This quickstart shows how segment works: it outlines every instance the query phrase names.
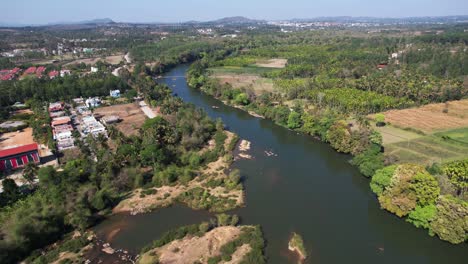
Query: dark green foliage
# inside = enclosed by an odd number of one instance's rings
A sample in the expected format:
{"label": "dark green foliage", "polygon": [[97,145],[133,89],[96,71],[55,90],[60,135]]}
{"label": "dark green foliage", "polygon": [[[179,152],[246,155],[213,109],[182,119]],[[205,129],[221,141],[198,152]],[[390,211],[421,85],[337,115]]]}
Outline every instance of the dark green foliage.
{"label": "dark green foliage", "polygon": [[372,177],[376,171],[384,167],[384,160],[383,155],[380,150],[380,146],[373,144],[371,147],[362,153],[354,157],[352,161],[352,164],[357,166],[362,174],[367,177]]}
{"label": "dark green foliage", "polygon": [[37,100],[48,102],[60,100],[69,100],[73,98],[80,97],[104,96],[109,94],[109,90],[120,89],[122,92],[130,89],[129,85],[120,79],[109,74],[100,74],[96,75],[90,75],[82,77],[76,76],[68,76],[64,78],[57,78],[52,80],[33,78],[27,78],[20,81],[0,82],[0,105],[3,107],[11,105],[17,102],[23,102],[28,99],[33,98]]}
{"label": "dark green foliage", "polygon": [[302,125],[301,114],[294,111],[292,111],[289,115],[287,124],[288,128],[293,129],[297,129],[301,127]]}

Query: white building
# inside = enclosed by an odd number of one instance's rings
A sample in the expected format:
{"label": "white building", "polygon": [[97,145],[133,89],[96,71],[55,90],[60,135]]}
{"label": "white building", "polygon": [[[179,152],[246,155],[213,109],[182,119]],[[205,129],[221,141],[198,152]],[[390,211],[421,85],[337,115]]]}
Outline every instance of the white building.
{"label": "white building", "polygon": [[96,136],[100,134],[102,134],[107,137],[106,129],[103,124],[97,121],[94,116],[86,116],[82,118],[82,130],[83,134],[87,135],[90,134],[94,136]]}
{"label": "white building", "polygon": [[67,76],[65,75],[70,75],[71,73],[71,71],[69,70],[61,70],[60,72],[60,76],[63,77]]}
{"label": "white building", "polygon": [[119,98],[121,94],[120,91],[121,90],[111,90],[110,92],[110,96],[115,98]]}
{"label": "white building", "polygon": [[85,103],[88,108],[92,108],[100,106],[101,102],[101,100],[97,97],[93,97],[95,98],[88,98],[85,102]]}
{"label": "white building", "polygon": [[91,72],[94,73],[98,72],[98,68],[96,67],[91,67]]}

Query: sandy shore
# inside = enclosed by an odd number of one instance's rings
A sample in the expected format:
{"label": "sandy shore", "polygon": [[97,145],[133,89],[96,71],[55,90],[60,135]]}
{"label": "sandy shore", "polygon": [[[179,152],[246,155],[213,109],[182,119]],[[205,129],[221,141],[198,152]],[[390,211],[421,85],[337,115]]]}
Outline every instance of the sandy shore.
{"label": "sandy shore", "polygon": [[[221,254],[220,250],[222,246],[236,239],[241,233],[241,227],[225,226],[222,227],[218,227],[206,233],[202,237],[188,236],[182,239],[173,241],[159,248],[152,249],[141,256],[138,263],[143,264],[155,263],[156,258],[161,264],[178,263],[207,263],[208,259]],[[231,261],[223,263],[235,264],[240,263],[243,258],[251,249],[250,245],[246,244],[239,247],[233,255]]]}

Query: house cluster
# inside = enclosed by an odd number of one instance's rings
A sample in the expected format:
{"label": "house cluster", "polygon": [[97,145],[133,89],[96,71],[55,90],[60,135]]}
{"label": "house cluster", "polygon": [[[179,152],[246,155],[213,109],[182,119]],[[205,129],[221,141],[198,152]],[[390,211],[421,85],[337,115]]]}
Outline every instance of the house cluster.
{"label": "house cluster", "polygon": [[0,70],[0,80],[5,81],[12,80],[18,77],[21,71],[21,69],[17,67],[13,69],[6,69]]}
{"label": "house cluster", "polygon": [[49,105],[49,114],[52,119],[51,126],[53,130],[53,137],[57,144],[57,149],[60,151],[74,147],[74,139],[72,133],[74,129],[71,122],[71,117],[66,115],[65,111],[65,106],[63,102],[56,102]]}
{"label": "house cluster", "polygon": [[44,54],[46,57],[48,54],[48,52],[46,48],[42,48],[38,49],[13,49],[15,50],[0,53],[1,56],[4,57],[12,58],[17,57],[21,57],[25,55],[25,54],[29,52],[40,53]]}
{"label": "house cluster", "polygon": [[46,70],[47,69],[43,66],[35,67],[36,66],[32,66],[25,70],[24,75],[34,75],[34,74],[39,78],[41,78]]}
{"label": "house cluster", "polygon": [[91,135],[95,137],[100,136],[98,135],[103,135],[107,138],[107,131],[104,125],[95,118],[93,114],[90,110],[90,108],[99,106],[101,102],[99,98],[95,97],[96,98],[89,98],[85,101],[81,98],[73,99],[74,103],[78,105],[75,108],[76,112],[79,117],[80,131],[82,136],[86,136]]}

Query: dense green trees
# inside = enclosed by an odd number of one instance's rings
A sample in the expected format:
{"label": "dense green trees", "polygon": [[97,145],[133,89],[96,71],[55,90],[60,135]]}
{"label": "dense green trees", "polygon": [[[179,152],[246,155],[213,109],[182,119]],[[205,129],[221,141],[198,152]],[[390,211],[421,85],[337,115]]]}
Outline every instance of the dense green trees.
{"label": "dense green trees", "polygon": [[448,241],[452,243],[462,243],[468,240],[468,203],[459,199],[449,196],[442,196],[438,198],[437,207],[437,212],[434,219],[430,225],[431,230],[436,234],[442,239]]}
{"label": "dense green trees", "polygon": [[447,164],[443,167],[443,171],[449,178],[452,183],[458,188],[459,188],[460,192],[466,192],[467,189],[468,191],[468,159],[463,160],[451,162]]}
{"label": "dense green trees", "polygon": [[468,228],[468,204],[464,201],[449,195],[441,195],[441,190],[436,179],[420,166],[407,164],[389,166],[377,171],[372,178],[370,185],[373,192],[377,194],[380,203],[383,208],[401,217],[407,216],[407,221],[419,228],[427,229],[431,235],[437,234],[441,239],[454,243],[461,243],[467,240]]}
{"label": "dense green trees", "polygon": [[33,78],[29,78],[19,81],[8,81],[0,82],[0,106],[5,107],[13,104],[16,102],[23,102],[29,98],[41,101],[50,102],[58,100],[69,100],[78,97],[83,97],[102,96],[109,95],[110,90],[120,89],[123,92],[130,89],[127,83],[112,75],[103,73],[99,74],[94,74],[81,77],[74,75],[52,80]]}
{"label": "dense green trees", "polygon": [[371,189],[376,195],[380,196],[387,187],[391,184],[391,180],[394,174],[397,167],[396,165],[393,165],[377,170],[373,176],[370,185]]}

